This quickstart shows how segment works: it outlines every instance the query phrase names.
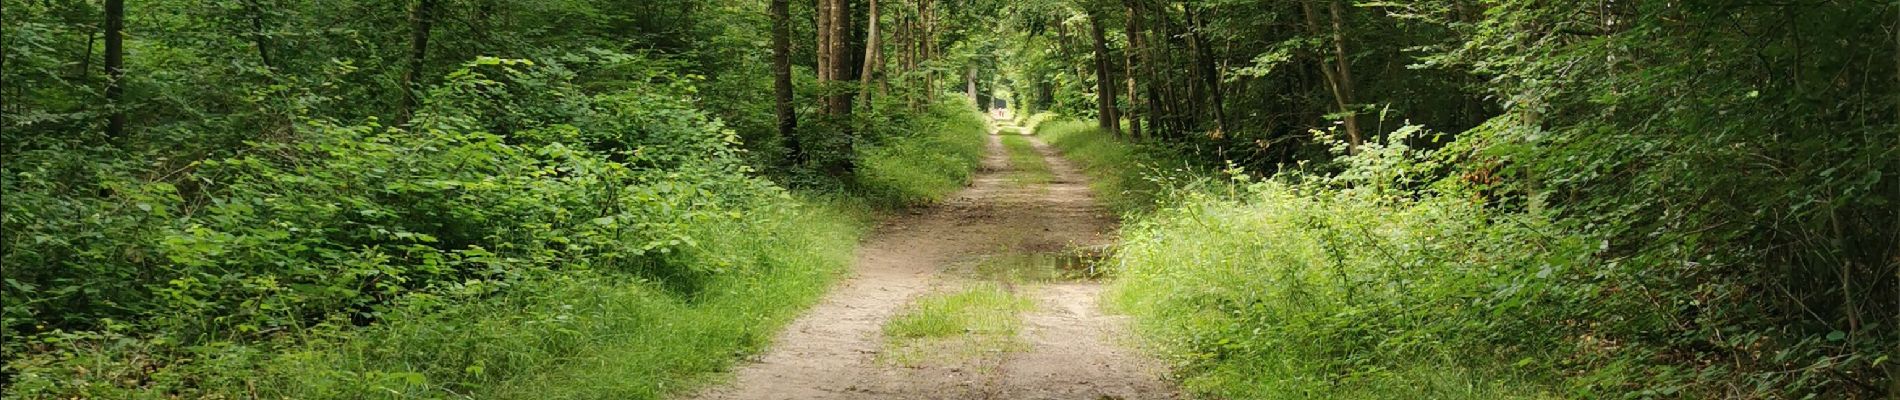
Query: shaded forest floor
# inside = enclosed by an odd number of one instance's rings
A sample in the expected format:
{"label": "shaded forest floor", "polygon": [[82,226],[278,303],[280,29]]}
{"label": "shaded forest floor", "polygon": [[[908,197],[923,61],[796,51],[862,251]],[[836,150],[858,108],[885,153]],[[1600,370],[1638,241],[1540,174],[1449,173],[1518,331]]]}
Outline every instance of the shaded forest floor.
{"label": "shaded forest floor", "polygon": [[972,186],[940,205],[885,220],[859,250],[853,274],[778,336],[770,350],[737,370],[734,381],[699,393],[701,399],[865,399],[990,398],[1005,399],[1078,398],[1149,399],[1178,397],[1159,362],[1130,349],[1125,317],[1107,315],[1098,305],[1102,287],[1091,261],[1111,239],[1115,218],[1097,202],[1082,174],[1038,139],[1022,135],[1013,127],[990,131],[988,153]]}

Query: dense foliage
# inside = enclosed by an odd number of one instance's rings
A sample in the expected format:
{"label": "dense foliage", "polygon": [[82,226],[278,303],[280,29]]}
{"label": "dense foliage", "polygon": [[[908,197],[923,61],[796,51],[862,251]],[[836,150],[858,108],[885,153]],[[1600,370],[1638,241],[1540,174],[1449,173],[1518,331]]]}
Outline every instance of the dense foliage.
{"label": "dense foliage", "polygon": [[[659,397],[674,392],[763,344],[777,326],[818,296],[847,262],[870,210],[937,201],[967,182],[980,154],[984,122],[960,96],[913,96],[930,88],[898,84],[849,119],[816,118],[787,135],[775,129],[766,43],[769,23],[763,1],[528,2],[423,0],[412,2],[313,1],[119,2],[6,0],[1,189],[5,193],[0,288],[1,387],[6,398],[382,397],[429,398]],[[795,72],[798,97],[813,98],[829,88]],[[840,163],[858,165],[846,175],[817,168]],[[809,72],[810,54],[797,54],[796,72]],[[123,46],[108,43],[122,17]],[[817,106],[789,110],[809,117]],[[811,33],[809,21],[790,30]]]}
{"label": "dense foliage", "polygon": [[1086,168],[1111,204],[1131,216],[1121,254],[1122,302],[1179,362],[1190,389],[1228,397],[1601,397],[1880,398],[1900,394],[1900,206],[1900,4],[1889,0],[1580,2],[1524,0],[968,0],[659,0],[655,1],[343,0],[2,0],[0,79],[0,268],[0,383],[8,397],[188,397],[239,394],[300,398],[661,396],[749,350],[822,289],[847,256],[867,210],[936,202],[967,181],[983,145],[978,109],[1005,104]]}
{"label": "dense foliage", "polygon": [[[1074,157],[1099,159],[1107,182],[1147,182],[1139,176],[1170,176],[1160,192],[1164,206],[1126,233],[1129,301],[1177,347],[1203,390],[1235,397],[1436,396],[1427,377],[1473,368],[1472,382],[1532,381],[1561,396],[1876,398],[1895,394],[1894,349],[1900,345],[1900,210],[1900,21],[1900,6],[1891,2],[1652,2],[1424,1],[1416,2],[1215,0],[1175,2],[1040,1],[1015,7],[999,55],[1022,65],[1007,75],[1023,106],[1090,118],[1117,111],[1092,134],[1063,134],[1086,125],[1053,126],[1053,137],[1131,138],[1140,145],[1061,143]],[[1272,184],[1187,185],[1180,164],[1275,177]],[[1098,109],[1090,99],[1110,98],[1118,108]],[[1514,390],[1465,392],[1487,398]],[[1148,167],[1126,168],[1129,159],[1145,159]],[[1108,44],[1090,55],[1090,39]]]}

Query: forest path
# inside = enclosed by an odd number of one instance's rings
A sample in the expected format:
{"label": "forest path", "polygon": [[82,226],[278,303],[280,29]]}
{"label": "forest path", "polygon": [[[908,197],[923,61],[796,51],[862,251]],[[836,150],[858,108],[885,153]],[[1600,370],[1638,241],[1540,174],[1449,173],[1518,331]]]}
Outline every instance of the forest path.
{"label": "forest path", "polygon": [[859,249],[854,272],[814,307],[781,332],[768,352],[737,369],[734,382],[702,391],[693,398],[746,400],[781,399],[1161,399],[1178,397],[1159,362],[1126,347],[1126,318],[1108,315],[1097,306],[1102,284],[1089,280],[1036,279],[1000,281],[1000,285],[1033,305],[1017,317],[1021,328],[1001,340],[943,340],[899,345],[886,335],[884,325],[919,297],[956,290],[986,280],[975,266],[1002,259],[1042,260],[1042,270],[1058,271],[1053,262],[1070,257],[1053,256],[1110,243],[1116,219],[1096,202],[1084,176],[1038,139],[1026,138],[1047,169],[1046,179],[1023,179],[1023,171],[1011,163],[1003,135],[992,128],[986,156],[972,185],[941,205],[885,220]]}

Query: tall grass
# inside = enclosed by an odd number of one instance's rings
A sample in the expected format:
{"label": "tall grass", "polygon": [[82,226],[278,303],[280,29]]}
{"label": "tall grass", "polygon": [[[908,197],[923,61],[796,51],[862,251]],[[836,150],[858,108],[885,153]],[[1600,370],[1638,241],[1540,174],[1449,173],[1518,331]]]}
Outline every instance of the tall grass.
{"label": "tall grass", "polygon": [[[1167,149],[1123,142],[1098,128],[1092,122],[1065,119],[1037,122],[1033,134],[1046,140],[1067,159],[1077,163],[1084,173],[1091,178],[1091,186],[1099,199],[1118,213],[1137,213],[1153,209],[1166,193],[1165,189],[1205,174],[1183,162],[1172,152]],[[1040,115],[1040,119],[1047,120],[1055,117]]]}
{"label": "tall grass", "polygon": [[968,184],[973,175],[974,167],[982,158],[987,124],[982,115],[972,111],[967,100],[950,100],[935,105],[920,118],[893,128],[902,130],[880,144],[869,145],[859,150],[856,190],[858,196],[882,207],[915,206],[937,202]]}
{"label": "tall grass", "polygon": [[[1414,203],[1383,203],[1340,193],[1319,192],[1277,182],[1231,187],[1230,193],[1195,192],[1127,227],[1115,261],[1119,278],[1112,292],[1116,306],[1136,316],[1141,329],[1181,366],[1187,389],[1227,399],[1387,399],[1396,398],[1483,399],[1548,397],[1539,387],[1546,347],[1531,349],[1491,346],[1493,335],[1535,333],[1528,321],[1497,321],[1491,311],[1471,303],[1501,298],[1491,277],[1536,261],[1511,252],[1514,246],[1487,237],[1505,232],[1485,224],[1483,212],[1471,204],[1444,199]],[[1577,243],[1544,243],[1539,245],[1574,247]]]}
{"label": "tall grass", "polygon": [[1418,191],[1408,175],[1422,169],[1414,153],[1400,145],[1370,144],[1341,165],[1346,171],[1334,177],[1287,175],[1264,181],[1236,168],[1220,172],[1192,167],[1175,151],[1116,140],[1086,121],[1045,122],[1038,132],[1094,178],[1098,194],[1126,215],[1119,248],[1108,262],[1117,278],[1110,291],[1110,306],[1133,315],[1139,332],[1176,367],[1186,389],[1198,395],[1237,399],[1383,399],[1406,398],[1457,399],[1554,398],[1565,353],[1589,347],[1569,344],[1546,323],[1569,309],[1551,306],[1550,290],[1581,290],[1564,284],[1575,275],[1566,267],[1590,250],[1586,239],[1565,233],[1533,214],[1498,214],[1445,187],[1446,192]]}

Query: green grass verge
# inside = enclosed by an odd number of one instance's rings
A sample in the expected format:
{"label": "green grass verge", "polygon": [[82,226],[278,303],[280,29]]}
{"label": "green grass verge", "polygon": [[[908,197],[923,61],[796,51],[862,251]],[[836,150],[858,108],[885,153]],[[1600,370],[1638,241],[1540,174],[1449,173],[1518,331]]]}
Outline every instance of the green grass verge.
{"label": "green grass verge", "polygon": [[1038,132],[1094,178],[1098,194],[1126,215],[1121,245],[1108,264],[1116,267],[1108,301],[1110,307],[1134,315],[1137,329],[1157,351],[1174,364],[1185,389],[1200,397],[1240,399],[1385,399],[1402,398],[1469,399],[1555,398],[1546,350],[1495,348],[1484,343],[1498,332],[1531,332],[1525,322],[1501,321],[1469,302],[1496,294],[1495,282],[1477,277],[1522,260],[1508,260],[1506,242],[1485,237],[1522,237],[1531,233],[1488,229],[1480,209],[1452,197],[1399,205],[1320,185],[1294,187],[1280,183],[1233,182],[1202,169],[1157,167],[1182,162],[1166,150],[1117,141],[1087,121],[1044,122]]}
{"label": "green grass verge", "polygon": [[1492,323],[1462,299],[1479,298],[1495,290],[1473,276],[1473,266],[1448,262],[1461,252],[1455,243],[1474,229],[1467,208],[1450,202],[1401,210],[1347,199],[1324,200],[1275,184],[1265,184],[1238,200],[1190,194],[1130,225],[1114,264],[1120,266],[1109,299],[1113,306],[1136,317],[1138,330],[1150,339],[1177,365],[1186,390],[1231,399],[1393,399],[1397,398],[1474,399],[1552,398],[1545,376],[1533,363],[1543,357],[1534,351],[1509,351],[1484,345],[1483,336],[1522,328]]}

